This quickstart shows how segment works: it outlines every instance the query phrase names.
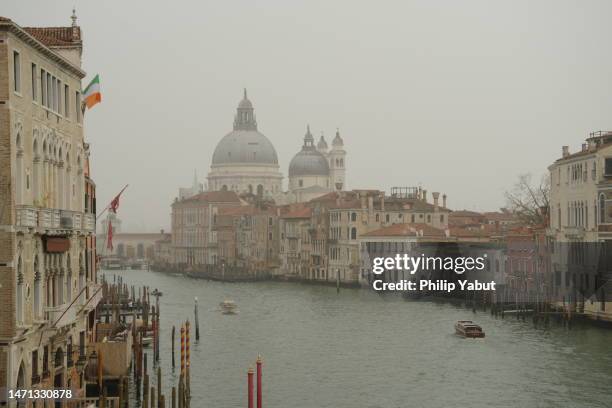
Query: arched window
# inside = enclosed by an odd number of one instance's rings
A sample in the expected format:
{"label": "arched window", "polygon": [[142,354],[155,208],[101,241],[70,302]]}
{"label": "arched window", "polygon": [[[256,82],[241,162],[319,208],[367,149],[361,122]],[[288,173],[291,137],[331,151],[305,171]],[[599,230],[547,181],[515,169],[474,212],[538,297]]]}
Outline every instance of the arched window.
{"label": "arched window", "polygon": [[257,187],[257,195],[261,197],[263,196],[263,194],[264,190],[263,185],[259,184]]}
{"label": "arched window", "polygon": [[16,315],[17,323],[20,325],[24,324],[25,312],[24,314],[25,299],[24,286],[23,263],[21,256],[19,256],[17,263],[17,278],[16,311]]}
{"label": "arched window", "polygon": [[85,269],[83,261],[83,253],[80,253],[79,256],[79,288],[78,286],[79,292],[84,288],[84,283]]}
{"label": "arched window", "polygon": [[352,214],[351,212],[351,221],[354,222],[357,220],[357,215],[354,211]]}
{"label": "arched window", "polygon": [[34,313],[33,313],[36,318],[41,318],[41,283],[42,279],[40,271],[39,260],[38,255],[35,255],[34,260]]}
{"label": "arched window", "polygon": [[66,269],[67,273],[66,274],[66,280],[65,284],[66,288],[66,301],[71,303],[72,299],[72,276],[71,259],[70,254],[67,254]]}
{"label": "arched window", "polygon": [[22,144],[21,131],[18,129],[16,137],[16,169],[15,180],[16,186],[15,194],[16,192],[15,203],[18,205],[23,204],[23,195],[24,191],[23,180],[23,175],[25,172],[23,166],[23,149]]}
{"label": "arched window", "polygon": [[605,196],[602,192],[599,197],[599,223],[602,224],[606,222],[605,213]]}
{"label": "arched window", "polygon": [[56,350],[55,354],[54,363],[54,367],[57,368],[62,367],[64,363],[64,353],[60,346]]}
{"label": "arched window", "polygon": [[33,158],[32,167],[32,188],[33,192],[32,196],[34,205],[38,205],[40,200],[40,163],[40,157],[37,138],[37,133],[35,130],[33,138],[33,151],[32,160]]}
{"label": "arched window", "polygon": [[227,185],[223,185],[221,190],[223,191],[227,191],[228,189]]}
{"label": "arched window", "polygon": [[71,210],[71,191],[72,187],[71,176],[70,154],[67,151],[66,156],[64,171],[65,176],[64,187],[64,206],[67,210]]}
{"label": "arched window", "polygon": [[64,197],[64,188],[65,178],[64,173],[63,152],[61,146],[58,151],[57,162],[57,182],[56,191],[57,189],[56,196],[56,205],[61,209],[65,208],[63,203]]}
{"label": "arched window", "polygon": [[[24,389],[26,386],[25,375],[26,377],[25,367],[23,362],[21,362],[18,372],[18,374],[16,384],[16,389]],[[19,399],[17,403],[17,407],[21,408],[22,407],[26,407],[26,400],[24,399]]]}
{"label": "arched window", "polygon": [[355,227],[354,227],[352,228],[351,229],[351,240],[353,240],[357,239],[357,231]]}

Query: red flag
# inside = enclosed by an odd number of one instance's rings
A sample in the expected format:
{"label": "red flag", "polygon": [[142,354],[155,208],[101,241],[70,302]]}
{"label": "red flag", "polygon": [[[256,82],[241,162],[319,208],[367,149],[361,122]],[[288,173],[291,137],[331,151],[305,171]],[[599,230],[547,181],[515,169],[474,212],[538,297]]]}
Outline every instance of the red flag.
{"label": "red flag", "polygon": [[108,223],[107,242],[107,249],[110,249],[111,251],[114,249],[112,244],[113,230],[112,223],[110,219],[108,219]]}
{"label": "red flag", "polygon": [[119,202],[121,194],[124,192],[127,187],[127,184],[117,195],[110,203],[108,209],[114,213],[116,213],[119,206]]}
{"label": "red flag", "polygon": [[116,213],[119,206],[119,201],[121,193],[119,193],[111,202],[109,205],[109,211]]}

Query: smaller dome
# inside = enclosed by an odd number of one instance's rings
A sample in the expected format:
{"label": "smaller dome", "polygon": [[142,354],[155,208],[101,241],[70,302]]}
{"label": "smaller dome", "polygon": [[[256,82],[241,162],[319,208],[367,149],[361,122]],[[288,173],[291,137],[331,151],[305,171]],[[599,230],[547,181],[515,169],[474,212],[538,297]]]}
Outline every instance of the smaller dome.
{"label": "smaller dome", "polygon": [[329,165],[325,157],[321,153],[316,150],[302,150],[294,156],[289,165],[289,177],[304,176],[329,176]]}
{"label": "smaller dome", "polygon": [[253,106],[251,102],[248,98],[247,96],[247,92],[246,88],[244,88],[243,93],[243,99],[239,102],[238,109],[253,109]]}
{"label": "smaller dome", "polygon": [[310,131],[309,125],[307,127],[307,131],[304,140],[304,144],[301,151],[297,153],[291,161],[289,167],[289,177],[304,176],[329,176],[329,165],[326,158],[314,147],[314,139]]}
{"label": "smaller dome", "polygon": [[340,135],[339,130],[337,130],[336,135],[333,140],[332,143],[333,146],[337,146],[340,147],[344,145],[343,140]]}
{"label": "smaller dome", "polygon": [[242,99],[239,104],[238,108],[241,109],[253,109],[253,106],[250,100],[248,99]]}

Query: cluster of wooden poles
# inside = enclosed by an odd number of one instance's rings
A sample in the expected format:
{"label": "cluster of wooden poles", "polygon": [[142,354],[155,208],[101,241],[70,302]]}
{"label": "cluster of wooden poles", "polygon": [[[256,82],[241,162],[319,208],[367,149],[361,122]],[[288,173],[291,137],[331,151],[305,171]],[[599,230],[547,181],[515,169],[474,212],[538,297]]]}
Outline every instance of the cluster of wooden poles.
{"label": "cluster of wooden poles", "polygon": [[535,327],[541,327],[548,328],[552,320],[569,329],[573,320],[578,314],[573,311],[573,306],[570,302],[566,302],[564,297],[562,306],[556,308],[551,305],[551,301],[545,302],[543,296],[536,296],[536,299],[529,301],[529,297],[506,288],[499,294],[494,292],[486,291],[481,292],[479,297],[475,291],[470,296],[469,292],[465,291],[464,305],[471,308],[474,314],[479,304],[485,312],[489,306],[491,315],[503,319],[508,315],[512,315],[518,320],[526,321],[527,316],[531,316],[532,321]]}

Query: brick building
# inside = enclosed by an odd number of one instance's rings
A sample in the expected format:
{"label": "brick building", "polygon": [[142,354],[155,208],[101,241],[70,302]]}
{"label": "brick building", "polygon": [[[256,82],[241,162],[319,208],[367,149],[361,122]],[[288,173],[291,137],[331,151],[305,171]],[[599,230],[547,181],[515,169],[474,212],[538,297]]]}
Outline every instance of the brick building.
{"label": "brick building", "polygon": [[95,186],[89,174],[89,147],[84,138],[81,104],[81,82],[85,75],[81,67],[82,40],[80,28],[73,13],[71,27],[22,27],[7,18],[0,17],[0,407],[8,404],[2,400],[7,388],[43,389],[56,388],[71,388],[76,396],[82,393],[86,348],[93,329],[94,311],[100,296],[95,267]]}

